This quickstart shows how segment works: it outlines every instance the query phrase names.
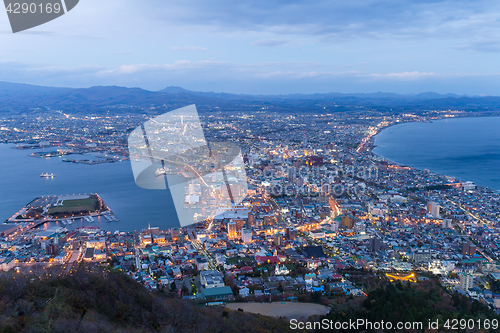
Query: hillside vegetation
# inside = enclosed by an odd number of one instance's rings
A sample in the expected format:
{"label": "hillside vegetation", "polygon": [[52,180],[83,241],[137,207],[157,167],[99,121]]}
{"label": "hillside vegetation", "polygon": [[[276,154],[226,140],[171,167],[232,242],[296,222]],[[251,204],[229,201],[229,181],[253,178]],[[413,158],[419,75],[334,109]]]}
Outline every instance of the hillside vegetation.
{"label": "hillside vegetation", "polygon": [[288,322],[281,319],[228,310],[219,307],[211,308],[204,306],[197,306],[191,301],[177,298],[172,294],[159,291],[151,292],[125,274],[97,268],[92,271],[80,268],[74,275],[59,275],[54,271],[50,277],[26,276],[14,273],[3,273],[0,277],[0,332],[62,332],[66,333],[77,332],[132,332],[136,333],[145,332],[286,332],[290,330]]}

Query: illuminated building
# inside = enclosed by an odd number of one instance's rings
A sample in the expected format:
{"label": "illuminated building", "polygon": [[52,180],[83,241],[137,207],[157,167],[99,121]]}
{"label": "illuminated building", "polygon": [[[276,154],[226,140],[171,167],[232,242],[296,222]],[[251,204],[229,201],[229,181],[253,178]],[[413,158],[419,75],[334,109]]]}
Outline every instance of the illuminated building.
{"label": "illuminated building", "polygon": [[459,275],[460,283],[460,289],[466,292],[473,286],[474,276],[469,273],[464,272]]}
{"label": "illuminated building", "polygon": [[175,238],[179,237],[180,233],[180,229],[179,228],[175,228],[171,230],[172,237]]}
{"label": "illuminated building", "polygon": [[283,240],[281,235],[282,234],[279,233],[275,234],[274,239],[274,245],[277,246],[281,246],[283,244]]}
{"label": "illuminated building", "polygon": [[396,281],[402,281],[417,282],[417,278],[415,273],[413,272],[410,273],[406,275],[395,274],[391,273],[387,273],[385,274],[386,276],[391,282]]}
{"label": "illuminated building", "polygon": [[323,164],[323,157],[313,156],[308,156],[306,159],[306,165],[311,166],[322,166]]}
{"label": "illuminated building", "polygon": [[280,266],[279,263],[276,263],[275,270],[275,275],[288,275],[290,272],[288,268],[284,265]]}
{"label": "illuminated building", "polygon": [[206,289],[224,287],[224,281],[220,273],[216,271],[212,270],[208,270],[200,272],[200,283],[202,287]]}
{"label": "illuminated building", "polygon": [[242,231],[242,239],[243,243],[248,244],[246,243],[251,243],[252,239],[252,230],[250,229],[244,228]]}
{"label": "illuminated building", "polygon": [[343,216],[342,219],[341,226],[346,228],[348,229],[352,229],[354,225],[354,218],[351,216]]}
{"label": "illuminated building", "polygon": [[318,230],[313,230],[309,232],[310,237],[314,239],[320,239],[325,238],[325,232],[323,230],[317,229]]}
{"label": "illuminated building", "polygon": [[413,261],[417,263],[424,262],[430,262],[431,260],[431,254],[429,250],[423,250],[419,249],[412,253],[412,257]]}
{"label": "illuminated building", "polygon": [[233,238],[237,237],[237,225],[236,223],[231,221],[227,225],[228,234],[228,238]]}
{"label": "illuminated building", "polygon": [[263,218],[264,225],[271,225],[271,226],[275,224],[276,220],[275,216],[270,214],[266,215],[264,215]]}
{"label": "illuminated building", "polygon": [[248,214],[248,218],[247,222],[250,227],[254,226],[255,224],[255,217],[254,213],[250,212]]}
{"label": "illuminated building", "polygon": [[237,231],[241,231],[245,223],[246,222],[242,219],[237,219],[232,221],[235,222],[237,227]]}
{"label": "illuminated building", "polygon": [[449,261],[433,260],[433,261],[429,263],[429,271],[433,272],[433,274],[438,274],[445,275],[451,272],[455,269],[455,265],[453,262]]}
{"label": "illuminated building", "polygon": [[429,202],[427,205],[427,212],[433,216],[433,217],[438,218],[440,217],[440,206],[437,204],[433,202]]}
{"label": "illuminated building", "polygon": [[476,188],[476,186],[473,182],[469,181],[467,181],[461,184],[464,191],[465,190],[472,190]]}
{"label": "illuminated building", "polygon": [[286,235],[287,239],[291,240],[295,240],[296,236],[297,238],[298,233],[297,229],[296,229],[292,227],[287,227],[286,230]]}

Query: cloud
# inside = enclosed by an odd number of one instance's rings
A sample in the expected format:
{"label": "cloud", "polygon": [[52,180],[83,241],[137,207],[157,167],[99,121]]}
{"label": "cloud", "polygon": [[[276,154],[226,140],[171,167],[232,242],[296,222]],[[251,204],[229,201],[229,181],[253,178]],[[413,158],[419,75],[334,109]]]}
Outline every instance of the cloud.
{"label": "cloud", "polygon": [[452,48],[459,50],[463,50],[479,52],[492,53],[500,52],[500,42],[497,38],[497,40],[479,40],[456,43]]}
{"label": "cloud", "polygon": [[498,19],[500,3],[490,0],[471,1],[467,0],[431,0],[427,1],[409,0],[357,0],[345,1],[327,0],[317,1],[279,0],[275,1],[259,0],[238,1],[226,0],[214,0],[209,2],[202,0],[174,0],[167,2],[157,0],[148,2],[143,9],[150,11],[154,5],[154,17],[158,20],[182,26],[204,27],[210,31],[217,31],[222,33],[233,32],[265,32],[269,35],[312,35],[321,37],[323,41],[349,40],[353,38],[397,38],[422,37],[433,38],[441,36],[456,38],[481,35],[500,27]]}
{"label": "cloud", "polygon": [[0,62],[0,77],[5,81],[55,86],[84,87],[99,85],[116,85],[156,90],[172,85],[182,86],[187,89],[202,91],[216,91],[242,93],[274,94],[278,93],[355,92],[389,91],[403,93],[416,93],[424,91],[448,92],[472,94],[487,93],[491,95],[500,95],[500,73],[494,72],[486,74],[480,73],[448,72],[442,73],[426,71],[377,72],[355,71],[335,71],[329,66],[313,63],[292,62],[274,63],[270,62],[254,63],[241,63],[217,61],[208,59],[200,61],[181,60],[164,64],[137,64],[123,65],[112,68],[92,66],[63,67],[26,64],[15,62]]}
{"label": "cloud", "polygon": [[[402,80],[415,80],[432,77],[443,76],[443,74],[442,73],[441,75],[431,72],[424,72],[414,71],[412,72],[401,72],[389,73],[381,74],[375,73],[370,75],[375,78],[393,79]],[[451,74],[444,74],[449,76]]]}
{"label": "cloud", "polygon": [[254,41],[251,43],[252,45],[268,47],[272,47],[282,45],[287,43],[290,42],[290,39],[263,39],[255,41]]}
{"label": "cloud", "polygon": [[185,46],[183,47],[176,46],[169,48],[174,51],[194,51],[192,52],[199,51],[208,51],[208,49],[203,47],[195,46]]}

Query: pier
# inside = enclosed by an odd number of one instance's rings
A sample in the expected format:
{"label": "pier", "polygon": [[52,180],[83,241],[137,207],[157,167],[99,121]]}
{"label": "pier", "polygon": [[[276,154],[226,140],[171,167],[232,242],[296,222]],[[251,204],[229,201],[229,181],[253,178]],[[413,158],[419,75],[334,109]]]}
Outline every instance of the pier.
{"label": "pier", "polygon": [[4,223],[10,223],[14,224],[25,223],[32,229],[49,222],[61,222],[64,226],[73,224],[72,220],[80,218],[89,223],[95,222],[94,216],[103,216],[106,222],[118,222],[119,220],[97,194],[80,194],[76,195],[37,197],[31,201],[24,207],[7,219]]}

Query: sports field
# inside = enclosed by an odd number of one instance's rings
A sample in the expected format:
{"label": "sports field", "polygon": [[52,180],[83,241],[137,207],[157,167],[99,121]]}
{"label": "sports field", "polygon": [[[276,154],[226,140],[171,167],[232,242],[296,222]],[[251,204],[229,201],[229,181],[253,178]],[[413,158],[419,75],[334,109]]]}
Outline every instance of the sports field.
{"label": "sports field", "polygon": [[96,199],[92,196],[84,199],[65,199],[62,206],[51,207],[49,210],[49,214],[59,213],[64,212],[72,213],[77,212],[90,211],[94,211],[94,204]]}

